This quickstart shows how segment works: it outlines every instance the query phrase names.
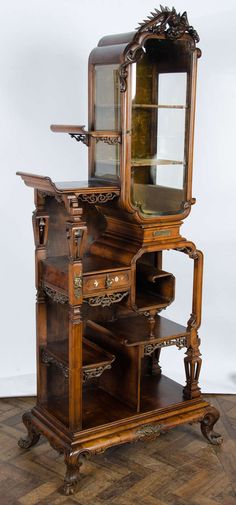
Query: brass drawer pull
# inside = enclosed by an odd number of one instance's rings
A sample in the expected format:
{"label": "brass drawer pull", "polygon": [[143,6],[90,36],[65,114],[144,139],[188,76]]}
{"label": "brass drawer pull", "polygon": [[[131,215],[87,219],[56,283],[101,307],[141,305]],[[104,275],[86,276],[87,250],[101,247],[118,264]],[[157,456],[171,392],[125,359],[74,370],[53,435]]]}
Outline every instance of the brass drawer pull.
{"label": "brass drawer pull", "polygon": [[106,276],[105,284],[105,288],[107,289],[111,287],[113,283],[113,279],[109,277],[109,275]]}

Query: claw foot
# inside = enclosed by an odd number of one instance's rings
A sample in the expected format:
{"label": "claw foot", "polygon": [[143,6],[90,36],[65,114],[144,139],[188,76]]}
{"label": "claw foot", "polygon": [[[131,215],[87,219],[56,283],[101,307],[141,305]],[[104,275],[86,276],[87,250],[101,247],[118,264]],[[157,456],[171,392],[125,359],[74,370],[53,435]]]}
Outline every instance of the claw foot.
{"label": "claw foot", "polygon": [[81,457],[89,457],[90,455],[89,451],[85,450],[84,451],[80,451],[76,453],[70,452],[65,454],[66,473],[63,486],[61,490],[62,494],[66,496],[73,495],[78,491],[80,479],[81,479],[80,472],[80,468],[82,464]]}
{"label": "claw foot", "polygon": [[34,426],[32,422],[32,416],[30,412],[23,413],[22,420],[26,428],[28,433],[26,438],[20,438],[18,442],[18,446],[23,449],[27,449],[36,444],[40,438],[40,434]]}
{"label": "claw foot", "polygon": [[201,421],[201,430],[203,435],[209,442],[210,443],[214,445],[220,445],[223,441],[223,439],[221,435],[213,430],[213,428],[215,424],[219,418],[220,415],[218,410],[214,407],[209,407],[206,412],[202,420]]}

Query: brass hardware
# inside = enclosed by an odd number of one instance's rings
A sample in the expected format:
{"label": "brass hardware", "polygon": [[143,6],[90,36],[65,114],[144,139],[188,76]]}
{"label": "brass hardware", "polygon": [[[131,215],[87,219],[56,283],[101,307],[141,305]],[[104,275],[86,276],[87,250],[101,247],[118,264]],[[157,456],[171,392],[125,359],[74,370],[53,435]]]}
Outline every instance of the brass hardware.
{"label": "brass hardware", "polygon": [[108,274],[106,277],[105,283],[105,287],[106,289],[111,287],[113,283],[113,280],[115,279],[109,278]]}
{"label": "brass hardware", "polygon": [[74,294],[75,298],[80,298],[82,285],[83,283],[82,276],[80,275],[74,274],[74,284],[73,282],[74,290]]}
{"label": "brass hardware", "polygon": [[96,279],[94,282],[94,286],[97,287],[98,287],[99,283]]}
{"label": "brass hardware", "polygon": [[164,426],[161,424],[148,424],[140,427],[136,432],[136,436],[137,436],[139,440],[147,438],[148,439],[153,439],[158,436],[162,433],[164,432]]}
{"label": "brass hardware", "polygon": [[118,282],[119,281],[119,277],[117,276],[114,278],[115,282]]}
{"label": "brass hardware", "polygon": [[171,231],[169,230],[155,230],[153,233],[154,238],[156,236],[169,236],[171,235]]}

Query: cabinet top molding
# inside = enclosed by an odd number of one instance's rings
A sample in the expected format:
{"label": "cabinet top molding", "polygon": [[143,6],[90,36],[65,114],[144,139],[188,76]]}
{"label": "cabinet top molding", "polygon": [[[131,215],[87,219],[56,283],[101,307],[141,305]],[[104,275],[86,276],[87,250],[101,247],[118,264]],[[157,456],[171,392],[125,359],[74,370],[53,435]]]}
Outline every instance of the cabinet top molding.
{"label": "cabinet top molding", "polygon": [[171,10],[167,6],[163,7],[161,4],[159,9],[154,9],[147,18],[141,22],[136,30],[140,33],[145,32],[149,32],[157,34],[165,34],[167,38],[173,40],[177,39],[181,37],[187,32],[193,39],[195,43],[198,43],[200,40],[199,36],[195,29],[189,24],[186,11],[182,15],[176,11],[176,10],[173,6]]}

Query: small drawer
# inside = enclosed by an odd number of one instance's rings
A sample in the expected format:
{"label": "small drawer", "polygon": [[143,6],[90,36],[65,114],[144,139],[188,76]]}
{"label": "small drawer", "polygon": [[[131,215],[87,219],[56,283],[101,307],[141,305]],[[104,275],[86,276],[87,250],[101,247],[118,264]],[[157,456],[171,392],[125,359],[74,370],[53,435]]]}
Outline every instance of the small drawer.
{"label": "small drawer", "polygon": [[130,271],[125,271],[109,272],[109,273],[93,275],[85,276],[83,278],[83,296],[90,295],[94,293],[97,293],[101,291],[116,291],[125,289],[130,286]]}

